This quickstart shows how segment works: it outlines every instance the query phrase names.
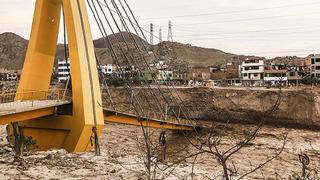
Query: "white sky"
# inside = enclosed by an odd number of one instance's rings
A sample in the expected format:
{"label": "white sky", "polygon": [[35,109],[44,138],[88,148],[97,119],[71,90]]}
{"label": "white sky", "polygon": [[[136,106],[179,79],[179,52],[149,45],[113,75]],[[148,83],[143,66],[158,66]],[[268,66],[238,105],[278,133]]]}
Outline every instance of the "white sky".
{"label": "white sky", "polygon": [[[163,32],[163,40],[167,39],[168,20],[172,20],[174,41],[205,47],[219,49],[233,53],[251,55],[257,55],[269,57],[288,55],[292,55],[305,56],[312,53],[320,52],[320,25],[318,25],[320,18],[320,0],[208,0],[191,0],[187,1],[183,0],[127,0],[131,6],[142,27],[148,30],[150,22],[155,25],[155,35],[158,36],[158,30],[161,25]],[[0,33],[5,32],[13,32],[19,34],[25,38],[29,37],[35,0],[0,0]],[[91,18],[94,38],[100,37],[97,26],[94,23],[93,18]],[[154,41],[159,42],[155,37]]]}

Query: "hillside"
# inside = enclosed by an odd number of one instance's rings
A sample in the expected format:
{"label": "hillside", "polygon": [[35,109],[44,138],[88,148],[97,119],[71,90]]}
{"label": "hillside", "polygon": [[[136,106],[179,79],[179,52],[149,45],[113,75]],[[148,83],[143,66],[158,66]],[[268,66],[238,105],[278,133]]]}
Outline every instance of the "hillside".
{"label": "hillside", "polygon": [[4,34],[0,34],[0,66],[1,68],[14,69],[21,69],[25,56],[28,43],[28,41],[17,35],[13,33],[2,33]]}
{"label": "hillside", "polygon": [[[150,45],[139,37],[135,35],[132,35],[138,44],[140,49],[146,48],[149,51],[153,51],[156,56],[150,56],[150,54],[145,51],[144,57],[149,62],[154,58],[166,61],[166,62],[174,67],[187,66],[208,66],[225,64],[225,62],[238,62],[248,56],[239,56],[234,54],[226,53],[220,50],[193,46],[189,44],[183,44],[175,42],[165,42],[155,45]],[[21,69],[22,67],[26,52],[28,41],[13,33],[4,33],[0,35],[0,67],[11,69]],[[109,35],[109,38],[113,45],[115,52],[119,57],[119,62],[125,63],[125,59],[119,47],[122,47],[127,57],[133,56],[134,57],[139,57],[139,50],[134,46],[134,42],[130,38],[130,33],[125,32]],[[94,41],[95,50],[98,57],[102,64],[113,63],[110,51],[106,48],[104,39],[101,38]],[[57,49],[57,57],[64,58],[64,46],[60,44]],[[295,58],[290,58],[290,61],[295,61]],[[275,60],[281,60],[284,58],[277,58]],[[296,59],[300,60],[302,59],[297,57]],[[142,60],[138,60],[138,62],[143,62]]]}
{"label": "hillside", "polygon": [[236,58],[234,57],[238,56],[233,54],[223,52],[223,51],[216,49],[212,49],[193,46],[189,44],[185,44],[174,42],[163,42],[154,46],[153,45],[154,51],[161,59],[166,60],[175,60],[179,62],[183,62],[188,64],[191,66],[203,66],[220,65],[225,63],[226,62],[234,62]]}

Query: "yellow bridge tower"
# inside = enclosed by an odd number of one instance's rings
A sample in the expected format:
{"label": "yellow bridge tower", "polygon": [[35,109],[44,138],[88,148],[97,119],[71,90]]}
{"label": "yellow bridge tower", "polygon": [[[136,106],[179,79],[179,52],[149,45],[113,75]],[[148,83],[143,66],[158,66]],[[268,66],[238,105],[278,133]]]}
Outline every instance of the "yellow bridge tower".
{"label": "yellow bridge tower", "polygon": [[[33,119],[19,123],[24,129],[24,135],[32,137],[35,141],[39,150],[46,150],[52,148],[63,148],[71,152],[78,152],[90,150],[94,144],[92,140],[96,134],[100,134],[104,125],[104,121],[100,89],[92,37],[86,7],[85,0],[37,0],[35,9],[31,35],[26,57],[19,86],[17,92],[23,93],[37,91],[48,91],[49,89],[56,51],[62,7],[62,2],[64,7],[63,10],[65,15],[69,46],[70,58],[70,67],[72,83],[72,111],[69,115],[51,116]],[[16,100],[28,100],[31,96],[25,95],[23,96],[16,96]],[[31,116],[33,114],[26,114]]]}

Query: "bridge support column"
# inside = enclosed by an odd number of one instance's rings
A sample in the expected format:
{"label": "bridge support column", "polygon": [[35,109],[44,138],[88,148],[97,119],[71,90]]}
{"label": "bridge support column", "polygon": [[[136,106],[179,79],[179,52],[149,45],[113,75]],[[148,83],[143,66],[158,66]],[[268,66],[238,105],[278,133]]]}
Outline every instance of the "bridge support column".
{"label": "bridge support column", "polygon": [[[34,16],[31,35],[21,78],[17,93],[21,93],[31,91],[45,91],[49,89],[56,51],[57,41],[59,30],[61,9],[63,1],[68,36],[70,57],[72,86],[72,115],[59,116],[57,115],[44,118],[33,119],[23,122],[19,122],[19,125],[24,127],[24,133],[26,137],[31,137],[39,150],[45,150],[53,148],[63,148],[71,152],[80,152],[90,150],[92,147],[91,138],[93,134],[92,129],[97,126],[98,134],[101,134],[104,124],[103,114],[101,105],[102,103],[93,43],[90,27],[87,14],[85,0],[36,0]],[[16,96],[16,100],[26,100],[31,98],[28,96]]]}

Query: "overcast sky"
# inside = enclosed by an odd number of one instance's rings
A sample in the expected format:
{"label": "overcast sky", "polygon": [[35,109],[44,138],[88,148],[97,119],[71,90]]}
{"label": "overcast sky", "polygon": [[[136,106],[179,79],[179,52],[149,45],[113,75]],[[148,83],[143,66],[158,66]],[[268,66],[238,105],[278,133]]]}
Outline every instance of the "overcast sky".
{"label": "overcast sky", "polygon": [[[163,39],[167,40],[167,35],[168,21],[171,20],[173,27],[173,37],[174,41],[205,47],[220,49],[227,52],[240,54],[255,55],[270,57],[288,55],[292,55],[305,56],[312,53],[320,53],[320,25],[318,25],[320,18],[320,0],[220,0],[156,0],[127,0],[131,6],[142,27],[148,30],[150,22],[155,25],[155,35],[158,36],[158,30],[161,25],[163,32]],[[9,31],[19,34],[25,38],[29,37],[35,0],[1,0],[0,15],[0,33]],[[92,20],[92,27],[94,38],[99,38],[99,33],[97,27]],[[154,41],[159,42],[155,37]]]}

